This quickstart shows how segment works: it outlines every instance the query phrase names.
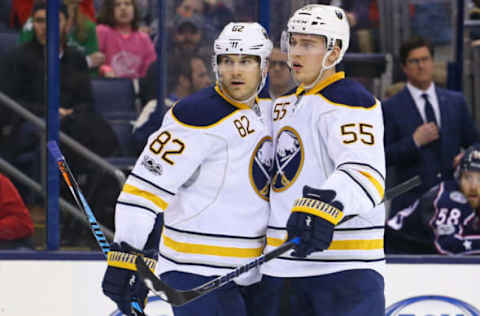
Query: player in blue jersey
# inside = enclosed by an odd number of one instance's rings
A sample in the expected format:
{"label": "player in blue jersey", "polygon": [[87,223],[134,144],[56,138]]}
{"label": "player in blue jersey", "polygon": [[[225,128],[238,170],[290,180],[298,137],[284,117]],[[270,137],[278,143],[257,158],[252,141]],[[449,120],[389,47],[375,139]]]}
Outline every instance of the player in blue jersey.
{"label": "player in blue jersey", "polygon": [[430,254],[445,254],[449,255],[460,254],[480,254],[480,144],[476,144],[466,150],[455,172],[455,181],[448,181],[442,182],[431,189],[409,207],[400,211],[387,221],[386,236],[386,249],[387,253]]}

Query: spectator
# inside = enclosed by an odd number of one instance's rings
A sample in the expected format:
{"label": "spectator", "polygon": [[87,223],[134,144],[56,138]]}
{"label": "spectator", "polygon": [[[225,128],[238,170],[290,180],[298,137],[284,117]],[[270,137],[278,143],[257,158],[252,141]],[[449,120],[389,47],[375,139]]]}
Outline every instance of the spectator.
{"label": "spectator", "polygon": [[105,64],[100,67],[100,74],[106,77],[123,77],[135,79],[145,76],[149,66],[156,58],[156,53],[150,37],[143,32],[138,31],[139,19],[139,12],[136,4],[136,0],[105,0],[99,13],[98,20],[97,33],[100,51],[105,54]]}
{"label": "spectator", "polygon": [[158,0],[137,0],[137,2],[139,13],[139,30],[147,34],[152,38],[156,35],[157,29],[158,17],[157,19],[158,5]]}
{"label": "spectator", "polygon": [[30,214],[17,190],[11,181],[4,175],[0,173],[0,249],[15,249],[34,248],[31,240],[34,230],[34,226]]}
{"label": "spectator", "polygon": [[[177,101],[184,98],[201,89],[208,87],[211,83],[206,61],[200,56],[196,55],[186,56],[177,56],[173,55],[168,62],[168,81],[167,90],[169,92],[165,100],[165,105],[169,107],[173,106]],[[134,137],[138,151],[143,148],[149,135],[160,127],[166,108],[157,106],[158,72],[157,73],[158,66],[155,61],[150,68],[147,75],[140,83],[143,99],[147,102],[134,125]]]}
{"label": "spectator", "polygon": [[[77,48],[80,52],[86,56],[88,66],[91,70],[91,74],[96,74],[99,66],[103,64],[105,57],[103,53],[99,52],[95,23],[86,15],[80,10],[79,4],[82,0],[63,0],[67,5],[69,15],[69,19],[67,23],[68,35],[67,46]],[[19,39],[21,45],[34,39],[35,34],[33,28],[33,22],[31,18],[29,18],[23,27]]]}
{"label": "spectator", "polygon": [[394,214],[410,205],[426,191],[442,181],[451,180],[454,158],[460,153],[460,149],[468,147],[479,140],[479,135],[469,111],[464,97],[460,93],[439,88],[433,82],[433,63],[434,51],[431,43],[421,38],[414,38],[402,44],[400,51],[400,61],[407,80],[406,88],[383,103],[383,110],[385,129],[384,137],[387,167],[394,169],[398,182],[404,181],[416,175],[421,175],[422,185],[392,201],[391,210]]}
{"label": "spectator", "polygon": [[176,0],[175,10],[176,14],[177,14],[184,17],[191,17],[194,15],[202,15],[204,12],[205,5],[205,1],[203,0]]}
{"label": "spectator", "polygon": [[375,39],[378,35],[378,33],[370,18],[370,8],[374,5],[376,1],[368,0],[341,0],[341,6],[345,11],[350,24],[352,35],[350,43],[350,52],[374,53],[375,49]]}
{"label": "spectator", "polygon": [[345,10],[351,29],[351,36],[350,40],[349,51],[353,52],[372,53],[374,51],[378,41],[378,9],[376,0],[318,0],[317,3],[338,6]]}
{"label": "spectator", "polygon": [[287,63],[287,54],[281,51],[279,47],[274,47],[270,58],[269,77],[269,92],[272,99],[276,99],[278,97],[283,95],[295,87],[295,82],[294,82],[291,74],[290,69]]}
{"label": "spectator", "polygon": [[204,11],[203,15],[205,19],[206,23],[206,37],[210,40],[215,39],[227,23],[234,21],[234,16],[232,10],[224,4],[222,0],[206,0],[204,6]]}
{"label": "spectator", "polygon": [[203,31],[204,21],[202,17],[197,15],[190,17],[184,17],[176,15],[173,30],[168,33],[172,35],[169,40],[170,44],[167,46],[172,48],[171,54],[176,55],[198,54],[206,56],[211,56],[211,48],[205,42],[203,36]]}
{"label": "spectator", "polygon": [[[75,49],[66,46],[66,28],[68,12],[65,6],[61,4],[59,17],[60,43],[60,105],[59,110],[61,130],[76,139],[81,143],[101,156],[111,155],[117,148],[117,141],[112,129],[106,122],[93,111],[93,100],[89,74],[84,56]],[[39,117],[44,117],[46,109],[46,89],[45,76],[46,72],[45,55],[46,33],[46,4],[36,4],[33,10],[33,18],[35,37],[31,42],[26,43],[12,51],[7,55],[0,69],[5,72],[0,74],[1,78],[9,78],[0,82],[0,91],[2,91]],[[2,113],[11,126],[9,138],[11,142],[6,147],[9,151],[11,159],[16,162],[26,153],[38,151],[38,132],[32,124],[24,121],[11,113],[12,112]],[[70,159],[72,167],[76,170],[86,170],[85,162],[78,160],[78,155],[71,154]],[[24,170],[28,168],[37,167],[39,163],[36,155],[31,155],[29,160],[25,162]],[[31,169],[29,174],[35,178],[39,179],[38,169]]]}
{"label": "spectator", "polygon": [[[10,27],[19,30],[21,29],[31,15],[34,3],[46,3],[46,0],[12,0],[12,6],[10,14]],[[79,5],[80,11],[87,16],[95,23],[95,11],[93,3],[93,0],[80,0]]]}
{"label": "spectator", "polygon": [[401,254],[480,254],[480,144],[469,147],[455,171],[455,181],[444,181],[434,187],[417,200],[409,207],[400,211],[387,222],[385,239],[386,253]]}

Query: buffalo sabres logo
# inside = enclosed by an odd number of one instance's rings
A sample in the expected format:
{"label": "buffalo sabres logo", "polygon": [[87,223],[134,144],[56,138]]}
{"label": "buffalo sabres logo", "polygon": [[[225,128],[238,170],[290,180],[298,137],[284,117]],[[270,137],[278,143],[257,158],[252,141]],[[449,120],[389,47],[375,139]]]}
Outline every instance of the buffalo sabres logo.
{"label": "buffalo sabres logo", "polygon": [[338,19],[342,20],[343,19],[343,15],[341,11],[339,10],[335,10],[336,15]]}
{"label": "buffalo sabres logo", "polygon": [[280,130],[277,136],[276,148],[273,177],[272,182],[272,189],[276,192],[280,192],[287,189],[297,178],[302,168],[304,159],[303,145],[299,135],[295,129],[287,126]]}
{"label": "buffalo sabres logo", "polygon": [[267,201],[269,200],[269,192],[271,180],[271,176],[273,168],[273,143],[271,137],[268,136],[261,139],[257,145],[253,153],[252,157],[250,161],[250,181],[256,193],[263,199]]}

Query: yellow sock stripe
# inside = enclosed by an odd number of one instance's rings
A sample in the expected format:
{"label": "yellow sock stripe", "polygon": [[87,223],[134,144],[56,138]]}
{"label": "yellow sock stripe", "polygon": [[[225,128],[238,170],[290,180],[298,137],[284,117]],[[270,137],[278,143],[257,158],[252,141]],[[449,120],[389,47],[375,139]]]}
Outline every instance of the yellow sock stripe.
{"label": "yellow sock stripe", "polygon": [[[135,265],[136,255],[117,251],[109,251],[107,258],[108,265],[114,267],[121,268],[133,271],[137,270]],[[157,261],[151,258],[144,258],[143,259],[152,272],[154,273]]]}
{"label": "yellow sock stripe", "polygon": [[142,190],[134,186],[129,184],[125,184],[122,191],[130,194],[138,196],[147,200],[153,203],[161,209],[164,210],[168,207],[168,203],[166,202],[162,199],[154,194],[147,191]]}
{"label": "yellow sock stripe", "polygon": [[[375,239],[371,240],[334,240],[329,247],[328,250],[368,250],[383,249],[384,243],[383,239]],[[285,238],[284,240],[280,239],[267,237],[267,245],[277,247],[283,244],[286,240]]]}
{"label": "yellow sock stripe", "polygon": [[384,186],[383,186],[371,175],[368,172],[362,171],[359,170],[358,172],[365,176],[374,186],[379,194],[381,199],[383,199],[384,195]]}
{"label": "yellow sock stripe", "polygon": [[178,252],[193,254],[210,255],[215,256],[230,257],[249,258],[253,258],[261,255],[263,251],[263,247],[259,248],[244,248],[232,247],[214,246],[198,244],[186,243],[178,242],[164,235],[163,240],[164,245]]}
{"label": "yellow sock stripe", "polygon": [[300,198],[295,201],[294,206],[292,209],[292,212],[302,212],[311,214],[322,218],[336,225],[340,221],[343,216],[343,212],[339,209],[333,206],[315,199],[305,198]]}

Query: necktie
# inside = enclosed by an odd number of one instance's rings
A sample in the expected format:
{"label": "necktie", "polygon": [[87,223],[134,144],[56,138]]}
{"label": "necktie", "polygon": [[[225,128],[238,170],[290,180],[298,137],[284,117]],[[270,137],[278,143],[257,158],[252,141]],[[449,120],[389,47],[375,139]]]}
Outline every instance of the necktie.
{"label": "necktie", "polygon": [[423,94],[421,95],[425,102],[425,109],[426,121],[428,122],[432,122],[436,124],[438,127],[438,123],[435,116],[432,104],[430,102],[427,94]]}
{"label": "necktie", "polygon": [[[422,98],[424,98],[425,102],[425,109],[426,121],[428,122],[432,122],[436,124],[437,128],[439,128],[438,123],[435,116],[432,104],[429,102],[427,94],[422,94]],[[436,140],[431,143],[427,148],[428,151],[428,149],[432,150],[438,158],[441,152],[440,141]]]}

